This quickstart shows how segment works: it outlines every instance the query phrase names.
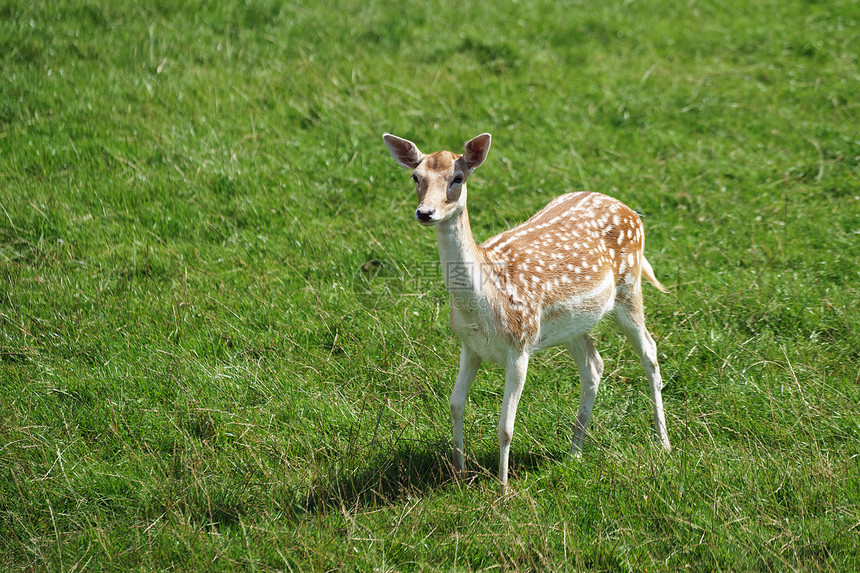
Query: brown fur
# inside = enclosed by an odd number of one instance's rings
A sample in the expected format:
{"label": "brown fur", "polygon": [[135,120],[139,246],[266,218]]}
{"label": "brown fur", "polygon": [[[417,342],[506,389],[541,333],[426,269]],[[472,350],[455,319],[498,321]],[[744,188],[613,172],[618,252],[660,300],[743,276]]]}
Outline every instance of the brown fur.
{"label": "brown fur", "polygon": [[488,240],[478,247],[492,284],[496,287],[500,310],[504,313],[499,316],[500,330],[508,332],[510,340],[520,346],[534,338],[539,330],[541,321],[558,317],[562,313],[551,308],[573,297],[596,288],[610,271],[614,275],[613,282],[620,303],[633,296],[639,289],[644,234],[641,221],[636,213],[617,200],[599,193],[579,192],[558,197],[527,221]]}

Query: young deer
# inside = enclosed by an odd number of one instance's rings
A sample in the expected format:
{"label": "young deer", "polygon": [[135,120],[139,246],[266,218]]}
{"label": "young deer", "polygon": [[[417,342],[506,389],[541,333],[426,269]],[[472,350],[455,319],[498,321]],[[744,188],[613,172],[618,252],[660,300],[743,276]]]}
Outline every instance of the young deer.
{"label": "young deer", "polygon": [[563,345],[575,360],[581,377],[581,396],[572,444],[573,455],[581,452],[604,365],[588,333],[603,316],[610,312],[637,352],[648,379],[657,434],[663,449],[670,450],[661,396],[662,382],[657,361],[656,344],[645,327],[640,276],[665,293],[643,254],[643,226],[636,213],[616,199],[594,192],[569,193],[558,197],[524,223],[477,245],[472,236],[467,210],[466,178],[485,161],[492,137],[485,133],[467,142],[462,155],[444,151],[423,155],[413,142],[385,133],[384,142],[396,162],[411,171],[420,203],[414,215],[424,226],[435,226],[444,279],[452,301],[450,325],[462,342],[459,372],[450,400],[454,449],[454,466],[459,473],[464,472],[463,423],[466,397],[482,359],[506,368],[504,394],[498,431],[499,449],[499,479],[504,492],[507,482],[509,453],[516,411],[524,385],[530,354],[549,346]]}

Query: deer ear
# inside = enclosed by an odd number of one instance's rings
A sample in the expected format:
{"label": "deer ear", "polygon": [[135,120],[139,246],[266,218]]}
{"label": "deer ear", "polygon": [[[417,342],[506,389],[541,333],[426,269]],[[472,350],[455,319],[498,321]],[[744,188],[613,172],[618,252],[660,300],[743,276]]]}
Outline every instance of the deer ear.
{"label": "deer ear", "polygon": [[394,160],[403,167],[409,169],[415,169],[420,163],[424,156],[413,142],[398,137],[388,133],[383,136],[385,144]]}
{"label": "deer ear", "polygon": [[491,135],[487,132],[476,137],[465,143],[465,151],[463,157],[466,164],[471,171],[480,166],[486,159],[491,143]]}

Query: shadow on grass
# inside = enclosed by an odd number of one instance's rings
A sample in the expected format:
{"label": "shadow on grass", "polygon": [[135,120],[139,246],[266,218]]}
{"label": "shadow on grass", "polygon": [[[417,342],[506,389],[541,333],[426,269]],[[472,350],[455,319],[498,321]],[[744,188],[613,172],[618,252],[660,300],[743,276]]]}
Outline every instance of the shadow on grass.
{"label": "shadow on grass", "polygon": [[[326,475],[320,475],[312,482],[304,505],[307,512],[316,512],[337,507],[370,507],[389,504],[408,497],[425,496],[437,489],[455,483],[456,479],[451,459],[451,446],[446,440],[429,443],[398,443],[391,450],[379,452],[366,461],[353,456],[345,460]],[[466,484],[497,480],[498,451],[487,450],[468,460],[465,480]],[[565,458],[567,452],[512,452],[510,470],[515,480],[518,473],[533,471]]]}

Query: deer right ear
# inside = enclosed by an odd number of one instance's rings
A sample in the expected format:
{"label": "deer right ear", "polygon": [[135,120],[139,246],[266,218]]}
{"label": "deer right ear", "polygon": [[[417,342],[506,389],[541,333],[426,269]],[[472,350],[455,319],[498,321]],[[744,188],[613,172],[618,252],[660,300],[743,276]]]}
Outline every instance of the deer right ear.
{"label": "deer right ear", "polygon": [[398,137],[388,133],[383,136],[385,144],[394,160],[403,167],[409,169],[415,169],[421,162],[424,156],[413,142]]}
{"label": "deer right ear", "polygon": [[470,170],[477,169],[486,159],[491,143],[491,135],[488,133],[484,133],[476,137],[465,143],[465,150],[463,156],[464,161]]}

